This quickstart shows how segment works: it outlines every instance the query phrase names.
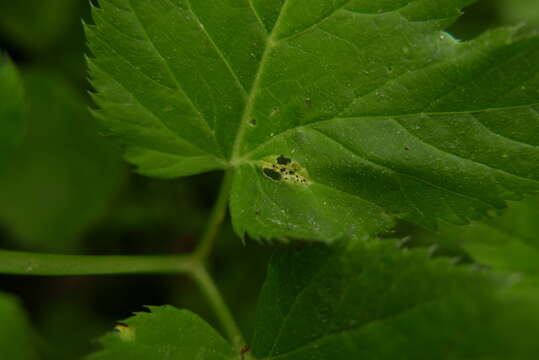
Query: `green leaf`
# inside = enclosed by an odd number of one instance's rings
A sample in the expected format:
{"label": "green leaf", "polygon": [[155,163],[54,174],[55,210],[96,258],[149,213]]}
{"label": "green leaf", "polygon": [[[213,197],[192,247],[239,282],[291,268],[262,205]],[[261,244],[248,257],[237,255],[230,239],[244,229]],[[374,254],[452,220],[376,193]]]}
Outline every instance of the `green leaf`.
{"label": "green leaf", "polygon": [[258,238],[298,237],[331,240],[347,235],[359,236],[390,227],[390,215],[411,220],[426,227],[435,227],[438,220],[459,224],[484,217],[487,212],[506,207],[505,200],[518,199],[539,189],[539,117],[539,37],[517,35],[516,29],[493,30],[470,42],[460,42],[444,31],[459,15],[459,10],[472,0],[378,0],[374,1],[346,0],[196,0],[100,0],[101,7],[93,10],[95,25],[86,27],[93,58],[89,60],[98,109],[97,114],[126,147],[126,157],[146,176],[177,177],[230,167],[236,168],[231,197],[231,211],[236,232]]}
{"label": "green leaf", "polygon": [[284,359],[348,359],[352,358],[391,359],[531,359],[539,350],[532,334],[538,326],[536,305],[517,298],[506,299],[498,291],[504,287],[501,283],[469,268],[451,266],[447,260],[431,260],[424,251],[399,251],[391,241],[352,245],[348,248],[331,250],[323,247],[312,247],[305,250],[283,252],[276,256],[268,271],[268,278],[261,296],[259,311],[259,324],[253,343],[254,355],[259,358]]}
{"label": "green leaf", "polygon": [[4,293],[0,293],[0,355],[1,359],[20,360],[36,360],[40,358],[36,350],[34,336],[26,315],[24,311],[17,300],[10,295]]}
{"label": "green leaf", "polygon": [[8,58],[0,53],[0,99],[2,99],[0,103],[0,174],[4,168],[8,158],[21,140],[24,128],[24,94],[22,82],[14,65]]}
{"label": "green leaf", "polygon": [[10,165],[0,177],[0,224],[12,233],[13,240],[27,248],[35,250],[60,251],[76,251],[79,246],[83,233],[104,215],[123,182],[125,172],[119,154],[99,133],[99,128],[86,109],[86,105],[77,92],[61,77],[35,71],[24,75],[30,106],[27,118],[28,128],[22,145],[13,158]]}
{"label": "green leaf", "polygon": [[[444,260],[430,258],[425,251],[405,251],[397,248],[394,242],[385,240],[333,246],[308,246],[302,249],[280,251],[273,257],[259,303],[257,325],[248,359],[297,360],[388,359],[533,359],[539,355],[539,345],[536,340],[539,323],[539,312],[535,303],[510,293],[510,286],[505,279],[492,277],[468,267],[457,267]],[[141,355],[136,359],[150,359],[158,353],[170,354],[168,358],[195,358],[195,354],[220,354],[215,359],[238,359],[239,348],[234,356],[211,329],[200,319],[184,311],[167,307],[153,310],[154,314],[139,315],[128,322],[130,328],[134,324],[135,340],[122,341],[122,335],[108,335],[104,351],[92,359],[126,358],[136,353]],[[139,331],[149,332],[141,336],[139,344]],[[147,322],[137,320],[141,315]]]}
{"label": "green leaf", "polygon": [[163,360],[182,359],[215,360],[237,359],[230,345],[212,328],[197,316],[187,311],[182,311],[170,306],[150,307],[151,313],[139,313],[135,316],[125,321],[123,326],[117,326],[118,332],[109,334],[102,339],[105,350],[88,357],[92,360],[101,360],[126,358],[140,360],[152,360],[156,359]]}

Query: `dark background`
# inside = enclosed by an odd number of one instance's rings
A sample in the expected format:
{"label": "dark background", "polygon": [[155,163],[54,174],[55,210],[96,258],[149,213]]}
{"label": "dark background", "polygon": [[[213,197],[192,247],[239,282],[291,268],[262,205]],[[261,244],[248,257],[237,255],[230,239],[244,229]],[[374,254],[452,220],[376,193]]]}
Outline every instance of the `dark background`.
{"label": "dark background", "polygon": [[[0,248],[30,251],[76,254],[147,254],[188,252],[194,247],[214,199],[221,174],[215,173],[171,181],[148,179],[135,174],[121,159],[121,151],[107,139],[106,130],[100,128],[86,109],[91,105],[84,58],[85,42],[81,20],[91,24],[88,0],[0,0],[0,49],[18,64],[25,82],[29,106],[27,136],[9,168],[0,174]],[[143,311],[143,304],[154,305],[171,304],[193,310],[215,325],[214,317],[205,304],[205,299],[189,279],[178,276],[38,277],[0,276],[0,290],[16,294],[21,298],[33,321],[47,345],[46,352],[52,360],[74,359],[97,348],[96,338],[113,327],[114,321],[129,317],[133,311]],[[245,333],[249,335],[254,319],[256,297],[262,283],[271,247],[237,239],[228,224],[219,239],[213,260],[216,279]],[[465,10],[464,16],[449,31],[458,38],[469,39],[494,26],[528,23],[530,27],[539,25],[539,0],[483,0]],[[395,236],[419,231],[404,222],[396,230]]]}

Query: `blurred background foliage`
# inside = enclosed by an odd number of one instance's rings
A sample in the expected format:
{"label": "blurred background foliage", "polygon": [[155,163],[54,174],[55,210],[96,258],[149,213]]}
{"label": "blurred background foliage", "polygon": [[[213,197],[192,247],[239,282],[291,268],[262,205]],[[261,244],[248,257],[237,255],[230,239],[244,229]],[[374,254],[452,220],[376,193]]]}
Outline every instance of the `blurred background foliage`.
{"label": "blurred background foliage", "polygon": [[[28,251],[95,254],[145,254],[186,252],[192,249],[208,215],[221,175],[211,174],[171,181],[148,179],[133,173],[121,159],[121,151],[107,139],[107,134],[91,116],[84,58],[85,42],[81,19],[89,23],[89,0],[0,0],[0,49],[16,63],[24,80],[28,107],[26,132],[22,145],[5,169],[0,170],[0,247]],[[132,311],[141,311],[144,304],[156,305],[170,304],[191,309],[215,324],[212,315],[195,286],[187,278],[160,276],[134,276],[49,278],[0,276],[0,334],[9,333],[10,314],[16,311],[17,300],[5,293],[16,294],[28,312],[28,321],[33,323],[39,334],[10,334],[13,341],[26,342],[39,338],[45,358],[57,360],[78,358],[96,348],[95,338],[112,328],[114,321],[128,317]],[[502,270],[521,271],[519,267],[539,259],[539,248],[533,246],[538,233],[539,199],[530,199],[525,203],[512,205],[504,216],[485,225],[477,224],[467,228],[442,229],[437,233],[428,233],[405,223],[399,224],[392,236],[413,236],[405,241],[405,246],[430,246],[437,255],[451,256],[462,262],[478,262],[485,266],[499,266]],[[262,283],[271,249],[248,241],[244,245],[227,226],[220,237],[213,264],[218,282],[245,332],[251,333],[257,294]],[[469,39],[494,26],[522,24],[529,29],[539,29],[539,0],[482,0],[467,9],[463,17],[449,31],[458,38]],[[492,244],[503,244],[507,236],[520,238],[519,244],[500,249]],[[513,252],[515,263],[501,263],[500,251]],[[34,358],[35,354],[26,354],[24,358]]]}

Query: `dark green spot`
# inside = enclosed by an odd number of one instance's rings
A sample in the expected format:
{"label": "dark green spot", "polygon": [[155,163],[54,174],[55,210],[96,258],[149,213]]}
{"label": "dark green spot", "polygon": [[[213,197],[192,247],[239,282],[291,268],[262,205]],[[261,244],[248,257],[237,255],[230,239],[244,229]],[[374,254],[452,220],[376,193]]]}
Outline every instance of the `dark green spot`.
{"label": "dark green spot", "polygon": [[277,159],[277,163],[281,165],[287,165],[291,163],[291,159],[287,158],[282,155],[280,155]]}
{"label": "dark green spot", "polygon": [[280,173],[272,169],[266,168],[263,169],[263,174],[269,178],[276,181],[280,181],[282,177]]}

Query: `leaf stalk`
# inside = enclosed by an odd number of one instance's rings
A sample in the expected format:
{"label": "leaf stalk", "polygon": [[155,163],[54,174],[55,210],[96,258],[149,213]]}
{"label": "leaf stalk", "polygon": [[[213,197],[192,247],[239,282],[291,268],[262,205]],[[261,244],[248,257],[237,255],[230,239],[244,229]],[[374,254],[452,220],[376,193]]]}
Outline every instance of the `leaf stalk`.
{"label": "leaf stalk", "polygon": [[218,233],[227,213],[227,209],[233,177],[234,169],[231,168],[226,171],[223,179],[220,188],[217,198],[207,223],[206,227],[197,247],[194,252],[193,256],[203,262],[208,258],[213,248]]}
{"label": "leaf stalk", "polygon": [[197,266],[197,260],[191,255],[132,256],[112,256],[70,255],[48,254],[4,250],[0,250],[0,273],[16,275],[55,276],[107,275],[124,274],[158,273],[162,274],[191,273]]}
{"label": "leaf stalk", "polygon": [[240,330],[214,281],[207,271],[205,267],[199,267],[196,271],[192,273],[193,276],[199,286],[206,296],[218,319],[222,326],[227,337],[234,347],[239,350],[244,347],[246,343]]}

